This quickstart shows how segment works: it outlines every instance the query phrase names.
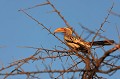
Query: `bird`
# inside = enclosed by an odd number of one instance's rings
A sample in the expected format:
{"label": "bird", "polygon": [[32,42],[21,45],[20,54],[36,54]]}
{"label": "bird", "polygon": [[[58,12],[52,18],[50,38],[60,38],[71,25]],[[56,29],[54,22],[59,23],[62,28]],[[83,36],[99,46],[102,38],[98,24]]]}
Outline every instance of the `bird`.
{"label": "bird", "polygon": [[114,40],[106,40],[98,41],[88,42],[84,40],[80,37],[73,35],[73,29],[70,27],[60,27],[62,28],[58,28],[54,30],[54,34],[59,33],[63,33],[64,35],[64,41],[65,43],[70,49],[78,51],[85,53],[89,53],[90,54],[91,45],[92,46],[98,46],[111,45],[114,43]]}

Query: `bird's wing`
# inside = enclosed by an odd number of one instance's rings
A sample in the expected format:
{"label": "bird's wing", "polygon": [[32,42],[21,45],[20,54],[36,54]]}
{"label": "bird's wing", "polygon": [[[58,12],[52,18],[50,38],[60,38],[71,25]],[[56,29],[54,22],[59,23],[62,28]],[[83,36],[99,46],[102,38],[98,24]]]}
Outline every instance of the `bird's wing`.
{"label": "bird's wing", "polygon": [[73,43],[83,47],[90,47],[90,43],[85,41],[79,37],[71,36],[65,36],[64,38],[67,43]]}

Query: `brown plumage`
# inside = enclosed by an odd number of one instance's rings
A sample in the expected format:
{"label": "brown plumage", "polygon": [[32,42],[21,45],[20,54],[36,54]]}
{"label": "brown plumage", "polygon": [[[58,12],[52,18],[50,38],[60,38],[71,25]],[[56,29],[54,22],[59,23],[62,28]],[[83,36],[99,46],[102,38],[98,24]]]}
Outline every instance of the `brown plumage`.
{"label": "brown plumage", "polygon": [[54,33],[58,33],[59,32],[64,33],[64,40],[67,46],[71,49],[72,49],[83,52],[84,53],[91,53],[89,52],[92,44],[92,46],[98,46],[102,45],[102,46],[106,45],[110,45],[114,43],[114,40],[98,41],[94,41],[93,43],[91,42],[87,42],[82,39],[83,38],[73,36],[73,30],[71,28],[65,27],[63,28],[57,28],[54,32]]}

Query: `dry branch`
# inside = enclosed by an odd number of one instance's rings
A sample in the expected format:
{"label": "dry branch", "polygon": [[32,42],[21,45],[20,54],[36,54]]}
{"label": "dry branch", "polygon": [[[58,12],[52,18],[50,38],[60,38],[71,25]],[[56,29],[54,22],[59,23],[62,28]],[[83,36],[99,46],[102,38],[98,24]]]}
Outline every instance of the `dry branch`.
{"label": "dry branch", "polygon": [[[37,51],[32,55],[26,58],[24,58],[20,60],[15,61],[11,63],[7,66],[0,69],[1,72],[0,75],[4,76],[4,79],[7,78],[12,75],[26,75],[28,79],[31,75],[34,79],[36,74],[46,73],[49,73],[51,78],[54,78],[54,74],[57,73],[58,73],[58,76],[55,78],[62,78],[64,79],[64,74],[69,72],[73,74],[71,78],[75,78],[74,77],[76,73],[80,73],[80,78],[85,79],[87,79],[102,78],[98,76],[97,73],[101,73],[106,74],[116,71],[120,69],[120,65],[116,65],[116,62],[115,62],[112,64],[110,63],[111,61],[116,59],[120,59],[119,56],[111,55],[111,54],[115,53],[115,51],[120,49],[120,44],[115,43],[113,48],[112,48],[107,51],[104,50],[104,52],[103,56],[99,57],[95,57],[98,56],[98,55],[96,50],[94,50],[96,55],[97,56],[93,55],[92,49],[90,50],[92,54],[90,55],[80,52],[77,51],[73,49],[74,50],[70,50],[62,49],[64,50],[59,50],[55,48],[56,49],[39,48],[27,46],[23,46],[23,48],[31,48]],[[59,38],[48,28],[42,23],[40,22],[26,11],[27,10],[41,6],[43,6],[47,5],[51,6],[54,11],[55,12],[56,12],[61,19],[62,19],[66,26],[72,29],[74,34],[78,37],[80,38],[80,36],[74,31],[72,26],[70,26],[70,25],[60,12],[56,8],[50,1],[51,0],[46,0],[46,2],[42,4],[35,5],[35,6],[24,9],[18,10],[22,12],[27,16],[34,21],[44,29],[45,29],[52,35],[56,38],[62,43],[66,45],[63,41]],[[114,4],[113,4],[109,12],[102,23],[97,31],[97,32],[92,31],[82,25],[81,26],[83,29],[87,30],[90,34],[94,34],[95,36],[93,37],[92,42],[94,41],[97,36],[98,36],[105,39],[109,42],[107,37],[106,39],[106,37],[99,34],[110,15],[110,13],[116,15],[116,14],[112,12],[112,11]],[[25,70],[21,67],[32,60],[33,61],[38,61],[42,62],[42,65],[46,68],[41,70],[40,70],[36,68],[38,70],[34,71],[23,71]],[[59,59],[62,61],[56,63],[58,64],[62,63],[63,64],[61,69],[57,70],[57,69],[52,68],[52,64],[55,62],[51,61],[49,65],[43,62],[48,59],[51,60],[53,60],[54,59]],[[15,68],[10,72],[4,73],[2,71],[7,70],[13,67]],[[103,70],[100,68],[105,66],[109,66],[108,70]],[[64,63],[68,65],[70,67],[66,67],[64,64]],[[38,77],[36,77],[36,78],[40,78]],[[40,55],[43,54],[45,55]],[[71,60],[68,59],[70,58]],[[69,64],[70,61],[70,66]],[[97,49],[96,47],[95,49]],[[110,59],[107,59],[108,58]]]}

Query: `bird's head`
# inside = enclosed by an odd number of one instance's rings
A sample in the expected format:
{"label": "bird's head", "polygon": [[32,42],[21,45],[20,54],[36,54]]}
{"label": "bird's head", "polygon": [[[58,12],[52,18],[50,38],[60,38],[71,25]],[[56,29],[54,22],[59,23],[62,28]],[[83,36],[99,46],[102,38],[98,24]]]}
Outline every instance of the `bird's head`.
{"label": "bird's head", "polygon": [[56,33],[61,33],[59,32],[66,34],[72,35],[73,31],[72,28],[66,27],[62,27],[64,28],[58,28],[53,32]]}

